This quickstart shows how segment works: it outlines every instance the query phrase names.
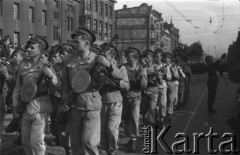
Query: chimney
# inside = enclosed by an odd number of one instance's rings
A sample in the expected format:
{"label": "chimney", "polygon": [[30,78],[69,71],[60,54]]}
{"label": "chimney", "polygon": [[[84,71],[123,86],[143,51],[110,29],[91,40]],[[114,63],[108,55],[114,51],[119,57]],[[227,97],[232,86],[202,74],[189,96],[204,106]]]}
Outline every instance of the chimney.
{"label": "chimney", "polygon": [[123,5],[123,9],[127,9],[127,5]]}

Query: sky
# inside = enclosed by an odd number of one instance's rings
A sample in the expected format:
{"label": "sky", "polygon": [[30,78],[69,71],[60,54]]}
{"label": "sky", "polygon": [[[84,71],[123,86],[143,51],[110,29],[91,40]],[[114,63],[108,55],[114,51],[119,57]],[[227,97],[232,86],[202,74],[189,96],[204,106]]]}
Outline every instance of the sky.
{"label": "sky", "polygon": [[195,42],[199,41],[202,43],[203,49],[206,53],[215,57],[220,57],[223,53],[227,53],[228,47],[231,44],[235,41],[240,30],[240,0],[117,0],[117,2],[115,5],[115,10],[122,9],[123,5],[127,5],[128,8],[133,7],[141,5],[143,3],[147,3],[148,5],[152,5],[154,9],[161,13],[164,21],[170,23],[171,17],[174,26],[180,30],[180,42],[185,44],[190,45]]}

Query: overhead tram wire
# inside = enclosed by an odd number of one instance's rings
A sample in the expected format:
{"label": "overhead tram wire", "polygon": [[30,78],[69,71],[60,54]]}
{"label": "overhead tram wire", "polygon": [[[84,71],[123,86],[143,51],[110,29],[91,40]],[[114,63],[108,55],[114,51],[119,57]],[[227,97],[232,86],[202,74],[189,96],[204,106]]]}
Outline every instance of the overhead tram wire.
{"label": "overhead tram wire", "polygon": [[196,26],[190,21],[192,20],[190,20],[182,13],[180,13],[182,12],[178,9],[172,4],[167,0],[162,0],[170,7],[182,17],[184,18],[186,23],[191,24],[189,25],[193,26],[194,30],[195,29],[198,40],[200,41],[200,40],[197,30],[198,29],[200,28]]}

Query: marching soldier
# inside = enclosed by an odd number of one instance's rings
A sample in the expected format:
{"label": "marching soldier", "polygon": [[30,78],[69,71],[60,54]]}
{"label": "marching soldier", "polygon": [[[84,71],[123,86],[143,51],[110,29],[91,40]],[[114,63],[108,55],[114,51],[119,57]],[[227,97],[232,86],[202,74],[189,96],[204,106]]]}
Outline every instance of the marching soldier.
{"label": "marching soldier", "polygon": [[[119,131],[118,130],[121,120],[122,111],[123,103],[123,98],[121,94],[120,90],[128,90],[129,88],[129,82],[127,73],[126,69],[124,65],[119,66],[116,61],[116,58],[119,53],[118,52],[116,48],[112,45],[111,45],[104,51],[103,52],[107,59],[110,63],[111,69],[107,70],[106,74],[109,78],[106,83],[101,90],[103,92],[102,94],[102,98],[103,106],[101,112],[101,121],[102,125],[101,136],[101,146],[103,150],[107,151],[108,155],[115,155],[117,154],[118,146]],[[102,47],[106,46],[108,45],[102,45],[104,46]]]}
{"label": "marching soldier", "polygon": [[156,122],[157,116],[156,109],[158,98],[158,85],[162,79],[161,78],[160,74],[157,72],[157,68],[155,64],[154,63],[154,55],[153,51],[149,50],[145,50],[143,54],[143,63],[147,68],[147,79],[148,81],[146,89],[144,89],[143,94],[143,101],[141,105],[142,114],[143,114],[144,123],[156,126],[157,120]]}
{"label": "marching soldier", "polygon": [[46,122],[48,115],[52,112],[52,108],[48,91],[49,85],[59,86],[59,82],[55,73],[53,69],[45,65],[48,59],[47,54],[43,52],[48,49],[48,44],[44,37],[40,36],[35,36],[30,39],[27,43],[26,49],[29,57],[29,59],[22,62],[19,68],[16,84],[13,93],[13,102],[14,112],[13,116],[18,118],[17,108],[22,107],[23,111],[21,124],[22,142],[26,155],[45,155],[46,147],[44,143],[44,137]]}
{"label": "marching soldier", "polygon": [[168,80],[167,83],[167,116],[165,118],[165,122],[171,122],[171,117],[173,114],[174,107],[177,103],[177,101],[178,93],[177,95],[178,89],[178,81],[179,75],[176,66],[174,64],[173,59],[173,55],[170,53],[166,53],[165,56],[165,62],[170,69],[170,72],[172,76],[171,80]]}
{"label": "marching soldier", "polygon": [[[64,147],[66,154],[66,155],[70,155],[71,150],[70,149],[70,145],[68,124],[62,123],[62,124],[57,121],[60,116],[61,112],[61,105],[62,101],[60,97],[61,97],[61,93],[62,91],[63,90],[59,89],[52,92],[53,95],[51,97],[52,104],[55,104],[55,114],[51,119],[53,124],[51,124],[51,128],[52,132],[55,132],[56,140],[56,144],[59,144]],[[62,44],[62,46],[56,47],[58,48],[54,50],[57,50],[53,57],[53,66],[56,73],[61,82],[64,80],[63,77],[63,70],[65,66],[65,61],[64,61],[66,56],[73,51],[73,49],[70,45],[66,44]]]}
{"label": "marching soldier", "polygon": [[70,97],[69,92],[73,92],[73,97],[71,105],[70,114],[69,126],[72,155],[78,155],[82,154],[87,155],[98,155],[99,153],[97,147],[100,141],[100,112],[102,105],[101,97],[98,90],[100,82],[99,76],[94,76],[89,74],[95,66],[97,62],[108,68],[109,70],[113,69],[110,63],[105,57],[98,56],[90,50],[92,43],[96,40],[96,36],[88,29],[83,27],[79,27],[71,36],[73,40],[74,44],[74,50],[72,54],[70,54],[66,61],[66,67],[64,68],[63,75],[62,97],[64,109],[62,110],[69,110],[69,105],[68,105]]}
{"label": "marching soldier", "polygon": [[162,79],[158,85],[159,94],[158,95],[158,101],[159,115],[158,119],[160,126],[161,125],[167,114],[167,85],[166,81],[171,80],[171,75],[169,66],[168,66],[164,63],[162,61],[164,57],[164,54],[162,50],[161,49],[157,49],[155,52],[155,58],[156,62],[157,70],[162,78]]}
{"label": "marching soldier", "polygon": [[7,94],[6,98],[7,112],[11,113],[12,111],[12,95],[14,87],[15,87],[17,75],[17,72],[19,68],[19,66],[21,62],[25,57],[25,52],[23,48],[17,47],[13,52],[10,57],[9,64],[5,65],[0,65],[2,70],[0,71],[4,71],[1,73],[6,77],[6,81],[8,88]]}
{"label": "marching soldier", "polygon": [[124,121],[126,122],[124,127],[127,133],[130,138],[129,142],[126,145],[130,147],[132,152],[136,151],[136,141],[139,136],[139,124],[140,112],[141,94],[141,90],[146,88],[147,84],[147,75],[146,66],[144,69],[143,67],[140,63],[140,52],[137,48],[129,47],[125,52],[127,59],[126,69],[129,78],[130,86],[129,90],[125,92],[125,93],[124,97],[126,101],[124,104],[124,109],[126,109],[126,114],[125,112],[126,117]]}

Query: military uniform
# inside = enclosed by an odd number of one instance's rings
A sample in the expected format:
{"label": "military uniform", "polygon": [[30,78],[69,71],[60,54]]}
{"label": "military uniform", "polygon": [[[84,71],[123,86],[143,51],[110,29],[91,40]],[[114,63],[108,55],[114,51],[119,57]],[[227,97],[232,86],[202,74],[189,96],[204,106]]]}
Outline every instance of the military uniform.
{"label": "military uniform", "polygon": [[179,75],[177,69],[177,67],[175,66],[169,65],[170,71],[172,76],[171,80],[168,80],[167,83],[168,88],[167,91],[167,115],[172,115],[174,110],[174,106],[177,106],[178,96],[178,89],[179,81],[178,83]]}
{"label": "military uniform", "polygon": [[134,139],[138,137],[139,135],[139,124],[140,112],[141,94],[141,90],[146,88],[147,84],[147,72],[144,73],[146,74],[140,75],[140,73],[144,70],[142,66],[139,65],[135,68],[131,68],[130,66],[126,66],[127,72],[129,79],[130,85],[130,89],[125,93],[126,103],[124,103],[124,105],[128,113],[126,113],[127,118],[126,119],[126,125],[125,129],[127,130],[128,136],[132,139]]}
{"label": "military uniform", "polygon": [[[77,93],[77,97],[73,101],[71,105],[70,114],[70,135],[72,155],[76,155],[82,154],[91,155],[98,154],[97,146],[100,141],[100,112],[102,105],[101,97],[98,90],[99,86],[99,77],[93,77],[89,86],[85,91],[81,93]],[[78,70],[82,70],[89,71],[93,67],[96,62],[95,57],[96,59],[96,54],[92,52],[84,59],[78,56],[75,50],[68,58],[66,61],[66,65],[64,69],[63,73],[62,93],[62,97],[63,103],[68,103],[70,97],[69,92],[74,91],[70,83],[74,75]]]}
{"label": "military uniform", "polygon": [[155,125],[156,125],[157,121],[156,123],[157,116],[156,109],[157,111],[156,107],[158,99],[158,84],[160,79],[159,78],[157,72],[157,67],[154,63],[152,66],[148,67],[147,68],[147,80],[148,80],[146,89],[144,89],[143,94],[143,98],[141,106],[143,116],[145,123],[149,123]]}
{"label": "military uniform", "polygon": [[[12,95],[14,109],[20,105],[25,106],[22,116],[21,125],[22,142],[26,155],[45,155],[46,151],[46,147],[44,141],[46,123],[48,116],[52,111],[52,107],[49,94],[48,96],[48,90],[49,86],[59,86],[60,82],[57,77],[52,67],[45,73],[43,70],[44,65],[42,60],[40,56],[36,57],[37,52],[34,58],[22,61],[20,65],[17,78],[15,87],[13,93],[13,97]],[[48,48],[48,44],[45,39],[41,36],[35,36],[30,39],[27,43],[27,47],[33,44],[38,44],[41,50],[45,50]],[[36,94],[34,96],[34,87],[29,87],[31,83],[34,84],[34,82],[37,86]],[[28,52],[32,52],[30,48],[28,48]],[[32,100],[31,94],[34,98]],[[40,53],[42,51],[37,51]],[[35,57],[35,62],[33,61]],[[49,74],[45,76],[46,73]],[[27,87],[27,89],[23,88]]]}
{"label": "military uniform", "polygon": [[179,80],[178,91],[178,99],[177,103],[178,101],[178,106],[182,106],[183,104],[184,97],[185,95],[185,88],[186,90],[185,85],[185,81],[186,75],[184,74],[181,66],[179,66],[177,67],[179,75],[179,79],[178,82]]}
{"label": "military uniform", "polygon": [[56,85],[58,82],[56,75],[50,79],[45,78],[38,86],[38,91],[34,99],[28,103],[20,103],[20,94],[21,88],[25,83],[30,81],[37,82],[42,72],[41,70],[43,66],[42,62],[38,62],[34,64],[29,60],[27,61],[23,61],[20,66],[16,83],[13,94],[13,106],[17,106],[21,104],[26,104],[26,108],[22,116],[21,130],[22,136],[22,143],[24,147],[25,151],[27,155],[44,155],[46,148],[44,142],[44,131],[46,123],[46,119],[48,118],[48,114],[52,112],[52,108],[49,95],[48,94],[48,89],[49,85]]}
{"label": "military uniform", "polygon": [[101,111],[101,124],[102,122],[101,143],[102,149],[106,150],[109,154],[113,154],[117,151],[118,147],[117,142],[118,144],[118,139],[119,133],[118,128],[120,124],[121,120],[122,111],[123,103],[123,98],[121,94],[120,90],[128,90],[129,88],[129,81],[127,72],[125,66],[122,65],[122,66],[118,68],[115,61],[111,61],[111,69],[108,69],[108,73],[111,78],[109,79],[117,79],[116,86],[114,86],[109,83],[103,86],[102,91],[103,92],[102,97],[103,107]]}
{"label": "military uniform", "polygon": [[161,83],[158,84],[158,88],[159,92],[158,97],[159,116],[159,121],[164,119],[166,117],[167,109],[167,82],[165,81],[171,80],[171,75],[170,71],[169,66],[165,65],[167,64],[162,63],[159,65],[158,64],[156,69],[159,71],[157,72],[161,72],[162,76],[163,76],[162,79]]}

